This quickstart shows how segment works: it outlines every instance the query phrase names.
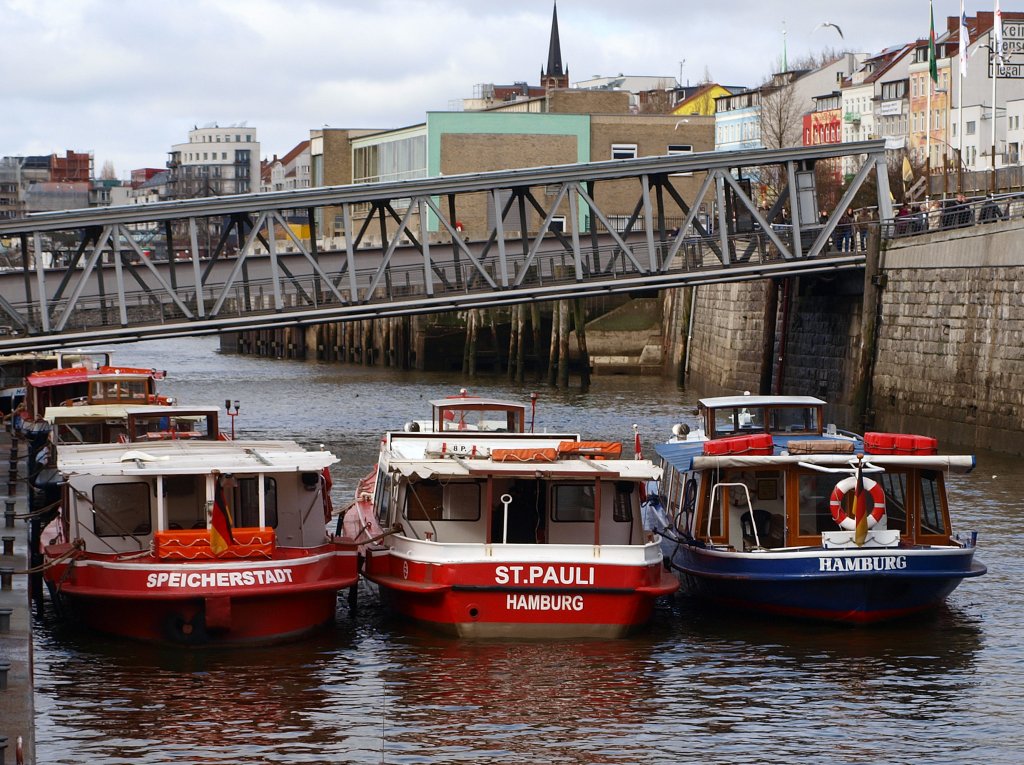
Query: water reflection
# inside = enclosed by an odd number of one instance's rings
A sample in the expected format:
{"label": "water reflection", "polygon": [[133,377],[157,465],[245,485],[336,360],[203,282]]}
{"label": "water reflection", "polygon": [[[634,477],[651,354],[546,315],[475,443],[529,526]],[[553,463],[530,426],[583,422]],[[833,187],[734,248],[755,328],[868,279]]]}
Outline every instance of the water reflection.
{"label": "water reflection", "polygon": [[[1024,527],[1024,473],[1015,459],[981,454],[976,472],[947,479],[955,526],[980,531],[978,557],[990,567],[987,576],[961,584],[943,610],[915,620],[862,629],[709,613],[682,597],[657,610],[650,629],[628,640],[580,642],[472,642],[434,636],[388,618],[369,586],[361,586],[359,613],[353,617],[342,604],[337,627],[300,643],[254,650],[199,652],[169,651],[61,631],[48,621],[37,630],[37,761],[49,763],[424,763],[915,763],[981,762],[1002,765],[1018,762],[1024,596],[1021,556],[1015,543]],[[428,400],[459,389],[454,376],[219,356],[210,338],[117,348],[114,359],[128,365],[169,367],[166,391],[194,404],[241,400],[238,428],[242,436],[292,438],[309,445],[324,444],[342,458],[333,468],[335,504],[342,504],[375,461],[380,433],[428,411]],[[630,439],[632,422],[640,424],[646,450],[693,406],[692,396],[653,379],[600,378],[590,394],[539,389],[538,427],[619,440]],[[479,382],[477,393],[523,400],[531,390],[499,380]]]}

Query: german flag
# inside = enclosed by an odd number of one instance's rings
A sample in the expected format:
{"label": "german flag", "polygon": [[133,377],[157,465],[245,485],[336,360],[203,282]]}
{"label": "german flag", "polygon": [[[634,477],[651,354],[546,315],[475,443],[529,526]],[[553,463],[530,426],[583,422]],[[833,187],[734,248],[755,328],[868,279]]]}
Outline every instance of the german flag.
{"label": "german flag", "polygon": [[862,466],[858,463],[856,475],[856,483],[854,495],[854,506],[855,532],[854,541],[857,546],[863,546],[867,538],[868,526],[868,514],[866,504],[867,498],[862,471]]}
{"label": "german flag", "polygon": [[215,480],[213,508],[211,513],[210,534],[210,543],[211,549],[215,555],[221,555],[230,545],[235,543],[232,532],[233,526],[233,521],[230,509],[225,498],[221,475],[217,475]]}

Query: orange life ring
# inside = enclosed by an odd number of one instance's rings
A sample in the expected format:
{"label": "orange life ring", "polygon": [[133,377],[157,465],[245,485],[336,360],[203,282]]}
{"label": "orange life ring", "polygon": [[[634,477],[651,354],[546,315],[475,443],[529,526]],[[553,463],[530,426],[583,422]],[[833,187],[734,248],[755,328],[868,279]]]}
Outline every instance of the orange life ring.
{"label": "orange life ring", "polygon": [[[851,531],[855,530],[856,526],[855,518],[847,515],[842,506],[842,500],[848,492],[855,489],[857,480],[855,476],[850,476],[837,483],[831,495],[830,502],[830,509],[832,517],[841,528]],[[873,528],[885,515],[885,496],[880,484],[869,478],[862,478],[865,491],[871,496],[873,507],[867,518],[868,529]]]}

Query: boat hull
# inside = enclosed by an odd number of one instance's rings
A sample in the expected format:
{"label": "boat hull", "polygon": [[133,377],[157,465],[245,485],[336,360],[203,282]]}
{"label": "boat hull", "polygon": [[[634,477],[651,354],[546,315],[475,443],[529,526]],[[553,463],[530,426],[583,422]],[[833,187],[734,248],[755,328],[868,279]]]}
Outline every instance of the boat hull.
{"label": "boat hull", "polygon": [[647,562],[642,565],[622,565],[581,562],[566,563],[510,560],[429,562],[395,555],[391,550],[368,550],[364,574],[377,585],[393,611],[447,633],[469,638],[612,638],[626,635],[650,621],[656,599],[677,591],[679,581],[665,570],[661,562]]}
{"label": "boat hull", "polygon": [[[338,591],[358,582],[357,554],[353,545],[325,545],[311,550],[290,550],[271,559],[188,562],[168,562],[148,557],[127,561],[107,556],[83,556],[55,563],[45,572],[46,581],[72,615],[86,626],[108,634],[151,642],[191,646],[232,645],[275,642],[298,637],[334,620]],[[66,550],[66,544],[48,547],[45,555],[55,562]]]}
{"label": "boat hull", "polygon": [[826,621],[865,624],[897,619],[932,608],[942,602],[964,579],[985,574],[985,566],[973,560],[975,549],[948,547],[883,548],[853,550],[830,550],[814,548],[783,552],[739,553],[681,544],[672,556],[672,567],[679,572],[683,591],[687,594],[732,609],[751,609],[765,613]]}

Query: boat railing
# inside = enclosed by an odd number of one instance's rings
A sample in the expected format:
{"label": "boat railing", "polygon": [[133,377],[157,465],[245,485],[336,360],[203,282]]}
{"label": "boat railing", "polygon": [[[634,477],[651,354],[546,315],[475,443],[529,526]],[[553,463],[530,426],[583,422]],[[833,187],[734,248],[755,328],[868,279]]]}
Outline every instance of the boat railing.
{"label": "boat railing", "polygon": [[450,563],[454,560],[519,565],[565,565],[601,563],[635,564],[639,562],[653,563],[662,560],[660,544],[656,541],[639,544],[603,544],[597,547],[592,543],[547,543],[454,542],[442,543],[397,535],[391,537],[391,553],[399,558],[408,557],[417,561],[436,563]]}
{"label": "boat railing", "polygon": [[[744,482],[723,482],[713,485],[711,492],[711,498],[709,507],[715,508],[715,498],[717,490],[722,487],[726,487],[730,488],[734,487],[743,489],[745,496],[752,527],[755,544],[755,549],[765,549],[760,541],[757,524],[754,520],[754,513],[751,501],[749,488]],[[708,512],[707,534],[707,538],[711,540],[711,527],[713,519],[713,512]]]}

